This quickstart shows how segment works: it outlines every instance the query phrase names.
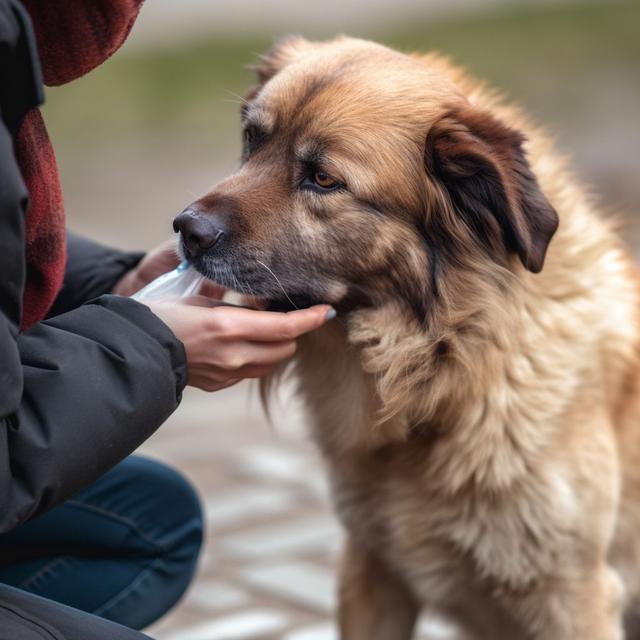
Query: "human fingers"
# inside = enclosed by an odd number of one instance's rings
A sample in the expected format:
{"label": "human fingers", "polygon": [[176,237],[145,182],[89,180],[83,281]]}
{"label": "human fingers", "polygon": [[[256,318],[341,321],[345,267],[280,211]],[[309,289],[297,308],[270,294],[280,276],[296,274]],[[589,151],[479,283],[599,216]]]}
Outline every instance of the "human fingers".
{"label": "human fingers", "polygon": [[317,305],[310,308],[283,313],[279,312],[262,311],[233,307],[218,308],[214,310],[223,326],[223,332],[233,339],[244,339],[256,342],[281,342],[293,340],[303,334],[318,328],[323,325],[326,321],[335,317],[335,311],[330,305]]}
{"label": "human fingers", "polygon": [[178,266],[180,259],[176,250],[176,243],[174,239],[168,239],[147,253],[138,266],[140,276],[143,280],[150,281],[162,274],[172,270]]}

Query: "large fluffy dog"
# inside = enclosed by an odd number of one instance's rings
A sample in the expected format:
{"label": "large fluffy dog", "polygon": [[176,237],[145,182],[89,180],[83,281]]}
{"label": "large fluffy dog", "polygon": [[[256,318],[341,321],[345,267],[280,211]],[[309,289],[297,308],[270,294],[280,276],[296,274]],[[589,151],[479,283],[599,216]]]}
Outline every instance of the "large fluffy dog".
{"label": "large fluffy dog", "polygon": [[275,309],[326,301],[339,309],[338,319],[302,341],[294,363],[333,486],[335,505],[350,537],[342,568],[340,628],[346,640],[405,640],[410,638],[418,609],[423,604],[452,613],[472,637],[487,640],[612,640],[639,637],[634,618],[640,586],[640,429],[638,283],[634,265],[619,240],[571,178],[545,138],[516,110],[437,56],[404,55],[373,43],[345,38],[318,44],[295,37],[276,46],[258,67],[259,86],[250,93],[242,110],[246,146],[242,166],[176,220],[188,255],[202,273],[224,285],[268,299]]}

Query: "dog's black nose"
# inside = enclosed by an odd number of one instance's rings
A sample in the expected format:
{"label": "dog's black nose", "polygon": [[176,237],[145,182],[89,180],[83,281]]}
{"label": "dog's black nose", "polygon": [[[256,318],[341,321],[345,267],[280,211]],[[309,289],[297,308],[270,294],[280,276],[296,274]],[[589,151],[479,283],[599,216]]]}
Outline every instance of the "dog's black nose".
{"label": "dog's black nose", "polygon": [[213,247],[225,235],[225,229],[216,216],[206,215],[198,212],[192,209],[187,209],[174,218],[173,227],[175,232],[180,232],[185,248],[192,257],[197,257]]}

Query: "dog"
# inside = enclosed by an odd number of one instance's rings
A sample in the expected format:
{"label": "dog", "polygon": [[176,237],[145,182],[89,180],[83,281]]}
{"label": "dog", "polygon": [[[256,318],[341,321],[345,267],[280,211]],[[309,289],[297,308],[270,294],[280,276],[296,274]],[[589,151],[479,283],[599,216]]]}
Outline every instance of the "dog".
{"label": "dog", "polygon": [[195,202],[175,220],[186,256],[201,273],[225,287],[252,293],[277,311],[330,302],[339,317],[301,340],[292,366],[310,413],[313,435],[326,463],[336,511],[349,535],[340,576],[339,626],[342,640],[410,640],[422,606],[453,617],[469,637],[485,640],[612,640],[640,638],[640,487],[639,292],[637,271],[612,222],[598,211],[554,151],[551,141],[518,110],[437,54],[407,55],[371,42],[343,37],[317,44],[296,36],[277,43],[256,67],[258,82],[242,105],[244,151],[240,169]]}

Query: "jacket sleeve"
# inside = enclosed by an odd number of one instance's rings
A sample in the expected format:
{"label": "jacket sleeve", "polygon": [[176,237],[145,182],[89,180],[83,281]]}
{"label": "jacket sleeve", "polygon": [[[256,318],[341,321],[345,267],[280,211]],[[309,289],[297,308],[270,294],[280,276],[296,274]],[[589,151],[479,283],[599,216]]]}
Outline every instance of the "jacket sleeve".
{"label": "jacket sleeve", "polygon": [[[12,405],[4,402],[0,418],[0,531],[6,531],[77,493],[134,450],[156,430],[178,406],[186,379],[184,348],[168,328],[142,304],[117,296],[104,296],[72,311],[39,323],[16,338],[5,332],[0,339],[10,346],[13,339],[17,354],[12,363],[10,395],[13,399]],[[20,397],[15,391],[22,388]]]}
{"label": "jacket sleeve", "polygon": [[[186,381],[185,349],[168,327],[145,306],[127,298],[104,296],[71,311],[39,323],[20,335],[19,331],[22,297],[25,281],[25,213],[29,200],[14,157],[12,138],[4,98],[0,91],[0,227],[0,533],[9,530],[79,492],[147,439],[177,407]],[[0,40],[9,46],[0,47],[0,57],[13,52],[20,26],[13,3],[0,0]],[[84,295],[93,293],[88,284]],[[9,67],[0,63],[0,73]]]}
{"label": "jacket sleeve", "polygon": [[118,281],[126,272],[135,267],[145,254],[140,252],[125,252],[107,247],[72,233],[67,232],[67,260],[63,285],[48,315],[55,316],[73,309],[98,296],[110,292]]}

